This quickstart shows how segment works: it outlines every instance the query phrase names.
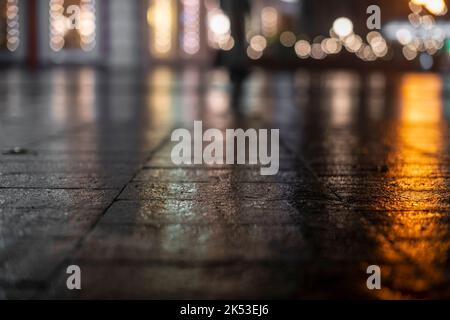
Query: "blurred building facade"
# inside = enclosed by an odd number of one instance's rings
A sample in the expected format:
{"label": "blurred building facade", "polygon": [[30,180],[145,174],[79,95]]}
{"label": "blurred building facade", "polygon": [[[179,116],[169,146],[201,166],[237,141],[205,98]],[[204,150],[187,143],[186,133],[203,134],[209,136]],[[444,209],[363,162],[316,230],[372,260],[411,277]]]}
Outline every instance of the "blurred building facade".
{"label": "blurred building facade", "polygon": [[[227,19],[221,9],[228,0],[9,0],[0,0],[0,64],[11,64],[47,65],[56,64],[90,64],[102,66],[143,66],[161,63],[182,64],[186,62],[211,63],[215,60],[214,52],[218,50],[229,51],[236,44],[230,33],[230,22],[234,19]],[[328,55],[336,55],[344,47],[351,53],[338,58],[331,58],[332,64],[339,60],[354,59],[355,55],[365,62],[375,60],[392,59],[392,53],[387,50],[381,55],[377,55],[369,42],[364,49],[362,45],[369,31],[366,26],[367,7],[374,4],[381,7],[383,26],[393,21],[409,22],[412,13],[421,19],[429,15],[424,11],[414,12],[417,1],[357,0],[338,1],[316,0],[249,0],[250,8],[245,22],[247,54],[250,61],[271,59],[275,63],[280,61],[296,64],[309,63],[302,58],[321,60]],[[353,51],[343,39],[336,38],[328,44],[339,46],[332,52],[327,52],[326,46],[334,20],[339,17],[347,17],[351,19],[354,31],[361,46]],[[408,46],[393,48],[411,60],[426,51],[421,41],[416,47]],[[444,39],[439,39],[439,43],[429,50],[432,55],[443,48]],[[77,29],[71,26],[77,13]],[[314,52],[314,45],[324,52]]]}
{"label": "blurred building facade", "polygon": [[[74,63],[121,66],[139,66],[146,63],[189,59],[194,61],[204,59],[208,56],[205,44],[206,26],[205,6],[203,0],[130,0],[126,1],[120,0],[0,0],[0,61],[4,63],[35,61],[40,65]],[[74,13],[70,8],[74,6],[79,8],[79,28],[71,29],[70,24]]]}

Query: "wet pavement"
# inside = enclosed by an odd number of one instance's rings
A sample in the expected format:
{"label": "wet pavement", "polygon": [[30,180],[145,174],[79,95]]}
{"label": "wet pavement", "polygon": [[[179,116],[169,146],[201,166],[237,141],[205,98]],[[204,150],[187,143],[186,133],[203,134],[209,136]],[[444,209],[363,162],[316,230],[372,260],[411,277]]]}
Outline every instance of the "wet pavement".
{"label": "wet pavement", "polygon": [[[246,83],[239,101],[233,101],[226,72],[219,70],[199,70],[193,67],[181,70],[159,67],[145,73],[96,71],[88,68],[43,70],[33,74],[11,69],[0,72],[0,294],[0,298],[373,298],[450,298],[449,254],[450,244],[450,165],[449,152],[450,80],[446,76],[422,73],[387,74],[376,72],[328,71],[264,72],[256,69]],[[240,165],[217,165],[175,166],[170,159],[170,134],[174,128],[185,127],[200,119],[210,128],[280,128],[280,172],[274,176],[261,176],[258,166]],[[80,265],[82,272],[82,291],[69,291],[66,287],[66,267],[72,264]],[[373,264],[381,266],[383,290],[368,290],[366,268]],[[231,112],[240,105],[241,115]]]}

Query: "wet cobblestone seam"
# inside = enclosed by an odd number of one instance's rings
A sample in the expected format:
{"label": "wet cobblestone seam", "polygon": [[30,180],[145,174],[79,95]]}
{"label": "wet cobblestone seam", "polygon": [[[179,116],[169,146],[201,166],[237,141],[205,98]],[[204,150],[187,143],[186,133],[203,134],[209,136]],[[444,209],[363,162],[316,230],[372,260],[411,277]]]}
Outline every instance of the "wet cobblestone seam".
{"label": "wet cobblestone seam", "polygon": [[[110,208],[117,200],[125,189],[133,180],[137,176],[144,166],[146,162],[150,160],[170,139],[170,131],[158,144],[156,147],[149,151],[148,155],[141,163],[139,167],[136,171],[130,178],[128,182],[119,190],[113,199],[109,204],[98,217],[87,232],[84,235],[75,245],[72,250],[68,252],[64,260],[58,265],[54,268],[45,284],[55,284],[54,280],[57,280],[61,273],[64,272],[65,268],[72,263],[71,261],[75,252],[81,248],[85,240],[94,229]],[[44,290],[35,292],[34,296],[35,300],[41,298],[46,295],[42,293],[53,288],[46,286]]]}

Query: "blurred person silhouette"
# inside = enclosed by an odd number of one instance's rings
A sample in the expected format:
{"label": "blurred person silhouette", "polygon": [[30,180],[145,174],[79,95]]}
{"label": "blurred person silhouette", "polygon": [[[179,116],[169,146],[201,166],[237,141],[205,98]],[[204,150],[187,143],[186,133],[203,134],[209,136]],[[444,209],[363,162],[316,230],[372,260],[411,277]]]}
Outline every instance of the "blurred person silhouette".
{"label": "blurred person silhouette", "polygon": [[217,58],[217,64],[225,67],[228,69],[232,86],[232,97],[231,102],[233,110],[238,114],[240,114],[240,102],[243,88],[243,84],[250,72],[249,63],[246,52],[246,43],[245,20],[251,9],[249,0],[220,0],[221,7],[225,14],[229,17],[230,21],[231,36],[234,38],[234,47],[229,51],[219,51]]}

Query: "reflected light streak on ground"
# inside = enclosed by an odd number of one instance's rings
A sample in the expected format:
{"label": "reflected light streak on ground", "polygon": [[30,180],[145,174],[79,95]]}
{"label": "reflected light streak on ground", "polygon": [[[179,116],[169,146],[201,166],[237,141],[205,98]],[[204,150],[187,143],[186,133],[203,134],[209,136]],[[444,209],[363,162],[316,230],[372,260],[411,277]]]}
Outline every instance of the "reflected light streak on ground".
{"label": "reflected light streak on ground", "polygon": [[444,177],[439,174],[440,168],[444,163],[441,155],[445,152],[446,146],[442,123],[441,79],[438,75],[426,74],[409,74],[402,77],[400,89],[400,118],[391,137],[394,150],[390,158],[391,164],[387,177],[389,182],[385,187],[390,195],[388,207],[397,209],[386,212],[388,221],[386,226],[377,228],[375,238],[379,243],[379,253],[384,261],[390,261],[390,265],[382,266],[385,281],[384,290],[379,291],[380,298],[404,298],[411,294],[416,295],[431,290],[445,279],[445,267],[450,246],[446,225],[442,221],[443,217],[440,213],[425,209],[439,207],[443,197],[439,197],[440,191],[447,189]]}
{"label": "reflected light streak on ground", "polygon": [[174,34],[176,27],[176,20],[174,16],[175,12],[176,4],[173,0],[158,0],[149,2],[150,5],[147,12],[147,22],[151,29],[149,41],[150,43],[150,51],[158,58],[167,58],[172,55],[174,48],[175,34]]}
{"label": "reflected light streak on ground", "polygon": [[66,73],[60,69],[56,69],[51,73],[52,84],[53,90],[52,91],[50,104],[51,108],[51,113],[53,120],[59,125],[64,124],[67,120],[67,111],[68,99],[66,87],[67,85],[67,80]]}
{"label": "reflected light streak on ground", "polygon": [[149,93],[147,97],[148,117],[149,117],[148,122],[153,127],[162,127],[170,125],[173,116],[172,111],[173,97],[172,99],[171,85],[174,76],[172,71],[167,67],[160,66],[149,73],[147,84],[149,88]]}
{"label": "reflected light streak on ground", "polygon": [[354,120],[354,112],[359,100],[355,90],[358,90],[358,77],[354,74],[347,72],[337,72],[328,74],[325,80],[325,85],[329,93],[330,105],[330,114],[332,125],[337,126],[348,125]]}
{"label": "reflected light streak on ground", "polygon": [[77,104],[79,105],[80,111],[79,109],[81,119],[87,122],[93,120],[95,116],[96,84],[96,76],[95,71],[89,68],[85,68],[81,69],[78,75],[78,79],[79,91],[77,97]]}

